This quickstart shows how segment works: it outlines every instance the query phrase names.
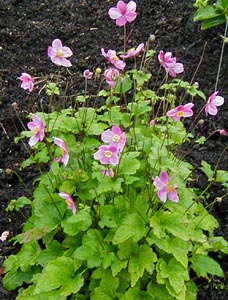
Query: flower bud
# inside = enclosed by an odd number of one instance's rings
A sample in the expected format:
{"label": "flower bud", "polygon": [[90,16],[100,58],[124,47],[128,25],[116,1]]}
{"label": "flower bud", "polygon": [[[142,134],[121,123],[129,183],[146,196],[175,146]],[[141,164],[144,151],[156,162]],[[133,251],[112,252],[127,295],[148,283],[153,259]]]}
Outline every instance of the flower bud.
{"label": "flower bud", "polygon": [[222,201],[222,197],[216,197],[215,200],[215,202],[221,203]]}
{"label": "flower bud", "polygon": [[149,38],[149,42],[153,43],[154,42],[156,38],[155,36],[156,35],[150,34]]}
{"label": "flower bud", "polygon": [[100,75],[102,71],[101,68],[97,67],[99,68],[96,68],[95,72],[96,76],[99,76]]}
{"label": "flower bud", "polygon": [[199,83],[198,82],[194,82],[193,85],[193,87],[198,88],[199,88]]}
{"label": "flower bud", "polygon": [[219,134],[222,136],[226,136],[227,135],[227,131],[225,129],[221,129],[220,131],[219,129]]}
{"label": "flower bud", "polygon": [[202,126],[204,123],[205,122],[204,119],[200,119],[197,123],[197,125]]}

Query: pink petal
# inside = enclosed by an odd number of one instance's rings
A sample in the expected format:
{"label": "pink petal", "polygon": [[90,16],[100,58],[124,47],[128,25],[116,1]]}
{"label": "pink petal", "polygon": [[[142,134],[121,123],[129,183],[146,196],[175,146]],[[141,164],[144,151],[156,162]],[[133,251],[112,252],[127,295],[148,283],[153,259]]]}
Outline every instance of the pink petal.
{"label": "pink petal", "polygon": [[161,180],[164,184],[167,184],[169,180],[169,179],[168,175],[166,171],[161,171],[160,176],[159,176]]}
{"label": "pink petal", "polygon": [[173,71],[178,74],[183,72],[184,70],[183,64],[181,63],[176,63],[173,68]]}
{"label": "pink petal", "polygon": [[106,143],[108,143],[112,141],[112,137],[113,135],[110,129],[109,129],[105,131],[101,134],[101,140]]}
{"label": "pink petal", "polygon": [[119,10],[121,14],[125,14],[127,11],[127,5],[122,1],[118,1],[117,5],[117,9]]}
{"label": "pink petal", "polygon": [[128,12],[129,11],[135,12],[136,8],[136,3],[134,1],[130,1],[127,5]]}
{"label": "pink petal", "polygon": [[32,136],[29,140],[29,142],[28,142],[31,147],[32,147],[38,143],[39,141],[39,139],[37,135]]}
{"label": "pink petal", "polygon": [[63,48],[62,46],[62,50],[64,54],[64,57],[69,57],[73,55],[73,53],[69,47],[64,46]]}
{"label": "pink petal", "polygon": [[67,166],[69,159],[69,155],[67,151],[63,156],[62,158],[62,162],[64,166]]}
{"label": "pink petal", "polygon": [[62,48],[62,44],[61,40],[57,39],[55,39],[54,41],[53,39],[52,46],[53,48],[57,50],[61,50]]}
{"label": "pink petal", "polygon": [[125,16],[123,16],[119,17],[116,21],[116,25],[122,27],[120,26],[124,26],[127,22],[127,20]]}
{"label": "pink petal", "polygon": [[206,114],[208,114],[213,115],[213,116],[217,114],[218,111],[216,106],[215,105],[211,103],[212,104],[206,105],[205,110]]}
{"label": "pink petal", "polygon": [[160,189],[157,193],[158,196],[161,201],[165,203],[167,200],[167,192],[166,188],[161,188],[163,189]]}
{"label": "pink petal", "polygon": [[112,155],[112,156],[109,160],[112,165],[118,165],[119,161],[119,159],[117,155]]}
{"label": "pink petal", "polygon": [[98,152],[95,152],[93,156],[94,156],[94,159],[98,160],[102,159],[103,155],[104,157],[104,152],[100,150],[96,151]]}
{"label": "pink petal", "polygon": [[168,192],[168,197],[171,201],[175,202],[178,202],[179,201],[179,197],[176,190],[172,190],[174,191]]}
{"label": "pink petal", "polygon": [[49,57],[53,57],[56,56],[57,52],[53,47],[49,46],[47,52],[47,53]]}
{"label": "pink petal", "polygon": [[108,12],[108,13],[110,17],[110,18],[115,20],[122,16],[122,15],[118,9],[113,7],[114,8],[110,8]]}
{"label": "pink petal", "polygon": [[125,16],[128,22],[133,22],[135,19],[137,15],[135,12],[128,12]]}
{"label": "pink petal", "polygon": [[164,184],[157,175],[154,179],[153,183],[155,187],[159,190],[163,188],[164,188],[165,185]]}
{"label": "pink petal", "polygon": [[115,135],[119,135],[119,137],[122,133],[122,131],[119,126],[112,126],[112,131]]}
{"label": "pink petal", "polygon": [[192,108],[194,105],[194,103],[190,103],[192,102],[185,104],[184,107],[187,108]]}
{"label": "pink petal", "polygon": [[217,106],[220,106],[224,104],[224,98],[220,96],[216,96],[213,101],[213,104]]}

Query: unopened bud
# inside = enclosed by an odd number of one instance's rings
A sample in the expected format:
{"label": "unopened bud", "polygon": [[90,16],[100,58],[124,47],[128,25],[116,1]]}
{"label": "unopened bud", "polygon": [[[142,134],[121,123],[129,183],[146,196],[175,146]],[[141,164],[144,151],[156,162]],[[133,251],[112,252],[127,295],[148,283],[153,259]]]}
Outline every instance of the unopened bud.
{"label": "unopened bud", "polygon": [[151,42],[151,43],[155,41],[156,37],[154,36],[156,35],[150,34],[149,38],[149,42]]}
{"label": "unopened bud", "polygon": [[204,119],[201,119],[196,123],[200,126],[202,126],[204,123],[205,122]]}
{"label": "unopened bud", "polygon": [[151,120],[149,123],[150,127],[156,126],[155,125],[155,120]]}
{"label": "unopened bud", "polygon": [[222,197],[216,197],[215,200],[216,202],[221,203],[222,201]]}
{"label": "unopened bud", "polygon": [[3,243],[5,240],[7,240],[8,237],[10,233],[9,231],[5,231],[1,234],[0,239]]}
{"label": "unopened bud", "polygon": [[193,85],[193,87],[198,88],[199,87],[199,83],[198,82],[194,82]]}
{"label": "unopened bud", "polygon": [[96,68],[95,73],[97,76],[101,74],[102,71],[101,68],[97,67],[99,68]]}
{"label": "unopened bud", "polygon": [[220,131],[219,129],[219,134],[222,136],[226,136],[227,135],[227,131],[225,129],[221,129]]}

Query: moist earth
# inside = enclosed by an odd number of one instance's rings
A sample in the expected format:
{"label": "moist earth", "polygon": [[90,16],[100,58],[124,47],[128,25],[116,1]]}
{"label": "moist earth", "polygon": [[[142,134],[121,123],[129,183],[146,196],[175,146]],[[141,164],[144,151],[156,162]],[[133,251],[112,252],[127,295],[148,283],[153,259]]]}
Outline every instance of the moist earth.
{"label": "moist earth", "polygon": [[[9,231],[9,238],[21,232],[24,221],[30,212],[26,209],[21,212],[6,212],[5,210],[11,199],[15,199],[21,196],[29,196],[33,188],[33,180],[39,173],[32,167],[24,170],[20,170],[20,164],[28,156],[23,143],[14,144],[14,139],[24,127],[27,122],[28,113],[42,110],[41,104],[45,105],[45,99],[35,93],[30,95],[20,88],[18,78],[21,72],[26,72],[34,76],[40,76],[56,72],[56,68],[47,57],[47,46],[57,37],[73,50],[74,54],[69,76],[70,82],[69,88],[74,94],[82,92],[84,88],[82,73],[87,68],[94,70],[98,67],[104,68],[106,63],[100,52],[100,48],[120,50],[123,44],[122,31],[108,16],[107,12],[110,7],[116,5],[117,1],[107,0],[50,0],[0,0],[0,235],[5,231]],[[191,82],[198,82],[200,88],[208,97],[214,90],[222,43],[224,25],[204,31],[200,31],[200,24],[193,23],[194,1],[178,0],[142,0],[136,1],[138,15],[136,21],[128,26],[129,38],[128,42],[130,47],[136,47],[140,42],[145,42],[152,33],[156,38],[152,46],[154,50],[171,51],[185,66],[184,80]],[[218,169],[228,170],[228,152],[224,150],[227,145],[228,137],[219,135],[215,130],[222,129],[228,130],[228,107],[227,103],[219,110],[219,114],[214,117],[207,117],[203,114],[199,116],[203,121],[201,126],[195,129],[197,133],[210,137],[204,145],[193,149],[187,153],[186,159],[194,166],[195,187],[206,188],[207,180],[199,169],[200,163],[203,159]],[[228,300],[228,257],[218,258],[226,275],[223,280],[212,276],[209,281],[200,279],[196,280],[199,290],[198,300]],[[210,191],[210,196],[207,204],[211,212],[218,220],[220,224],[218,233],[228,239],[228,198],[223,198],[222,202],[214,202],[215,198],[223,195],[226,191],[220,186],[214,186]],[[218,85],[219,93],[228,100],[227,78],[228,56],[226,45]],[[0,277],[3,271],[1,266],[5,258],[18,251],[18,246],[7,240],[0,243]],[[17,293],[5,291],[0,284],[0,299],[11,300],[15,299]],[[194,104],[198,108],[202,107],[202,102],[199,98]]]}

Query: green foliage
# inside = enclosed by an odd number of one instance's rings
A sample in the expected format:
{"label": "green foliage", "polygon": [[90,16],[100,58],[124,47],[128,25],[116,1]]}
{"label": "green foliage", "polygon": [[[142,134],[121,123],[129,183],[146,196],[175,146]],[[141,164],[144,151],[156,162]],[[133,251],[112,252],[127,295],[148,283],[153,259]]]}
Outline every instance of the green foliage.
{"label": "green foliage", "polygon": [[56,83],[52,82],[51,82],[47,84],[46,87],[46,93],[48,96],[52,96],[56,95],[59,96],[60,94],[60,90]]}
{"label": "green foliage", "polygon": [[194,21],[201,21],[201,29],[203,30],[223,24],[227,22],[228,14],[228,1],[226,0],[217,0],[216,3],[215,3],[211,5],[206,3],[200,4],[197,6],[197,10],[194,15]]}

